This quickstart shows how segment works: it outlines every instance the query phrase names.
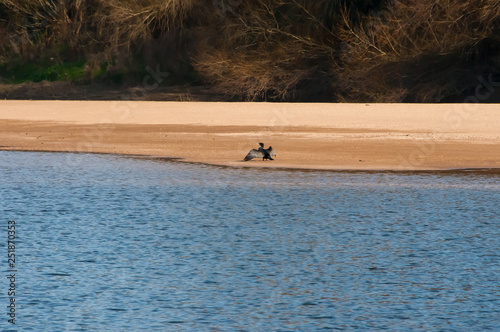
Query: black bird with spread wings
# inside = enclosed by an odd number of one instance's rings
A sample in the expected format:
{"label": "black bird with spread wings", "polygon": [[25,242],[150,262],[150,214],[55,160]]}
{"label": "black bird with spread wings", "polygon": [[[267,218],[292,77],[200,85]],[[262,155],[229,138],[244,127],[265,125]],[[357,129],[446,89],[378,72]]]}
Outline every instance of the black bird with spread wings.
{"label": "black bird with spread wings", "polygon": [[250,151],[244,159],[244,161],[248,161],[255,158],[263,158],[263,161],[268,159],[271,160],[275,160],[271,157],[276,157],[276,154],[274,150],[270,145],[268,149],[264,149],[264,145],[263,143],[259,143],[260,146],[259,149],[254,149],[250,150]]}

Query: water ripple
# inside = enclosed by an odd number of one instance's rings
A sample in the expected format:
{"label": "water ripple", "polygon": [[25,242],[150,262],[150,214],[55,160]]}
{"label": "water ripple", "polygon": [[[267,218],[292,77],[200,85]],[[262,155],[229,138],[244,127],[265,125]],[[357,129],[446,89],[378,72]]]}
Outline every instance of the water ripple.
{"label": "water ripple", "polygon": [[[498,173],[474,172],[427,173],[313,172],[225,168],[105,155],[11,152],[0,152],[0,209],[4,221],[14,219],[18,222],[19,326],[28,331],[134,331],[139,330],[162,331],[313,331],[326,329],[349,330],[447,331],[494,330],[500,326],[500,221],[498,217],[500,202],[500,177]],[[1,319],[0,326],[8,328],[6,319]]]}

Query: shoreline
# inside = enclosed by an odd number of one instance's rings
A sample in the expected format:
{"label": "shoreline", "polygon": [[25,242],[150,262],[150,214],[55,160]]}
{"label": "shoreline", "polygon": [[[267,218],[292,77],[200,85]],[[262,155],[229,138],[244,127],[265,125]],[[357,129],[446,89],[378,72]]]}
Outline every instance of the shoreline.
{"label": "shoreline", "polygon": [[415,169],[349,169],[333,168],[329,169],[323,168],[308,168],[288,167],[258,166],[232,165],[216,164],[197,161],[190,161],[177,157],[131,154],[124,154],[109,152],[95,152],[73,151],[45,150],[7,149],[0,145],[0,151],[11,152],[44,153],[79,154],[106,155],[146,160],[152,160],[208,166],[236,169],[238,168],[249,169],[261,169],[278,171],[321,172],[357,173],[415,173],[419,174],[424,173],[434,174],[436,173],[459,174],[469,173],[478,174],[500,174],[500,167],[490,168],[471,168]]}
{"label": "shoreline", "polygon": [[[100,153],[175,159],[179,161],[221,166],[284,169],[352,171],[417,171],[490,170],[500,168],[500,113],[496,105],[437,104],[321,104],[181,102],[82,101],[0,101],[0,150]],[[261,140],[266,146],[273,145],[278,157],[273,161],[254,160],[247,162],[241,161],[248,151],[257,147]]]}

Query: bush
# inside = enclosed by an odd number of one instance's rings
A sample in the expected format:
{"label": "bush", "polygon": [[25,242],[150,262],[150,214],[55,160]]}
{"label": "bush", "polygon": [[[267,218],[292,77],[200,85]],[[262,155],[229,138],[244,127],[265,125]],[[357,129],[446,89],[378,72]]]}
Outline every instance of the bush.
{"label": "bush", "polygon": [[194,58],[194,66],[207,81],[214,82],[219,90],[227,94],[241,96],[251,99],[292,100],[331,100],[333,95],[333,84],[336,79],[334,70],[338,41],[334,23],[338,21],[342,9],[348,4],[357,10],[356,4],[363,3],[366,8],[368,1],[349,2],[341,1],[258,0],[251,2],[243,3],[222,21],[221,27],[209,44],[200,48]]}
{"label": "bush", "polygon": [[[33,64],[40,73],[54,79],[73,79],[100,77],[122,82],[141,82],[147,65],[171,72],[170,78],[178,83],[199,80],[230,97],[241,100],[383,102],[440,102],[475,90],[478,75],[498,74],[500,66],[500,3],[496,0],[324,0],[210,0],[0,0],[0,65],[4,70],[3,77],[11,75],[17,64]],[[69,70],[63,64],[85,64]]]}
{"label": "bush", "polygon": [[362,17],[358,26],[354,27],[345,12],[339,30],[343,46],[339,76],[339,96],[350,101],[372,101],[395,102],[404,101],[437,102],[451,96],[460,94],[473,88],[477,83],[477,76],[487,73],[498,72],[500,63],[494,60],[498,57],[500,12],[500,2],[493,0],[463,0],[459,1],[443,0],[394,0],[384,11],[371,15]]}
{"label": "bush", "polygon": [[[99,71],[103,64],[110,64],[109,70],[134,77],[138,70],[143,72],[147,65],[154,67],[161,65],[164,71],[178,68],[180,63],[186,62],[187,56],[182,57],[183,47],[182,43],[184,28],[194,24],[200,25],[198,18],[207,19],[201,0],[123,0],[1,0],[0,5],[0,12],[5,19],[0,22],[0,31],[6,31],[0,38],[0,59],[23,59],[27,62],[36,62],[42,65],[52,58],[60,62],[86,60],[89,76]],[[189,65],[184,64],[184,70],[189,71]]]}

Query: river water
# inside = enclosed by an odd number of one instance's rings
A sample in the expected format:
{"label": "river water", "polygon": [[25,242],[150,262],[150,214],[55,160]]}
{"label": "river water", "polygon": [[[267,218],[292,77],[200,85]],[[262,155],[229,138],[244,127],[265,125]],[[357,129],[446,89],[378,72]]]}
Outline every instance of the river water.
{"label": "river water", "polygon": [[[105,155],[0,151],[0,209],[2,270],[7,271],[7,222],[16,220],[16,328],[25,331],[315,331],[323,330],[372,331],[382,330],[403,331],[471,331],[498,330],[500,324],[500,174],[483,171],[465,172],[343,172],[240,169],[182,163],[174,161]],[[6,315],[8,280],[2,277],[0,330],[14,329]]]}

